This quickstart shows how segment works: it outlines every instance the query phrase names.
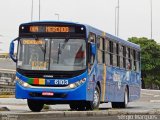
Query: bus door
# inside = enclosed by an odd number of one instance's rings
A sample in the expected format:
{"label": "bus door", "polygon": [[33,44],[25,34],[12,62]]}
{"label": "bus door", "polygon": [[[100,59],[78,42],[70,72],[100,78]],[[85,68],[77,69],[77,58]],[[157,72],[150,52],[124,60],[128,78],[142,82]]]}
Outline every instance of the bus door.
{"label": "bus door", "polygon": [[88,47],[88,80],[89,78],[88,87],[88,92],[89,90],[88,96],[90,100],[93,100],[93,96],[95,87],[96,79],[96,68],[95,59],[95,55],[92,54],[91,49],[90,43],[96,44],[95,43],[96,39],[96,35],[94,33],[90,33],[89,35],[88,44],[89,42]]}
{"label": "bus door", "polygon": [[105,42],[104,38],[100,37],[98,37],[97,42],[97,64],[98,62],[97,67],[97,75],[96,79],[100,81],[101,81],[101,101],[104,102],[106,101],[106,70],[105,55]]}

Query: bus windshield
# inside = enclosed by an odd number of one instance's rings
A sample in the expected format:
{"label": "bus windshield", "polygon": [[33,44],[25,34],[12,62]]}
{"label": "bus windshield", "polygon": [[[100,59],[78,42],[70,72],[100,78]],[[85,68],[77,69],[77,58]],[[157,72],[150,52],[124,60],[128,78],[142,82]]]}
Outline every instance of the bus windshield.
{"label": "bus windshield", "polygon": [[69,38],[63,39],[55,39],[41,38],[37,39],[29,38],[24,38],[19,41],[18,55],[18,59],[17,68],[23,69],[26,70],[42,70],[61,71],[68,71],[81,70],[86,68],[86,44],[85,39],[67,39]]}

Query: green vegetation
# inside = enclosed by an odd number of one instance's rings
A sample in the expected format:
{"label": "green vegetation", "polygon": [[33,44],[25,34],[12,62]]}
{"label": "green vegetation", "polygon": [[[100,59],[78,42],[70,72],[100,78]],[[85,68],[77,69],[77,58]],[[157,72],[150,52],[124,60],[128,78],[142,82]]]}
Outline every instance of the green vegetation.
{"label": "green vegetation", "polygon": [[140,38],[134,37],[128,39],[129,41],[140,45],[141,47],[141,65],[142,77],[142,81],[144,81],[146,89],[147,88],[156,89],[160,89],[160,46],[156,41],[152,39],[148,39],[144,37]]}

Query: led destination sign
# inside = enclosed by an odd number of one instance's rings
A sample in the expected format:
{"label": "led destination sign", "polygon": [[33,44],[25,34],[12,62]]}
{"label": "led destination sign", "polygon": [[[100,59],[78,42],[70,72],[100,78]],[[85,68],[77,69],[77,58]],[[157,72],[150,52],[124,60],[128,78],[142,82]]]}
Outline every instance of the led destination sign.
{"label": "led destination sign", "polygon": [[81,36],[85,37],[86,33],[86,31],[85,26],[81,25],[69,24],[70,25],[66,24],[56,24],[52,23],[54,24],[49,23],[51,24],[39,23],[34,23],[30,24],[24,24],[20,25],[19,30],[19,36],[22,37],[36,37],[34,36],[41,37],[67,37],[65,36],[70,37],[68,36],[73,37],[83,37]]}
{"label": "led destination sign", "polygon": [[29,32],[36,33],[40,33],[38,32],[42,33],[40,32],[49,33],[62,33],[75,32],[75,29],[72,27],[70,27],[66,26],[68,27],[64,26],[30,26],[29,28]]}

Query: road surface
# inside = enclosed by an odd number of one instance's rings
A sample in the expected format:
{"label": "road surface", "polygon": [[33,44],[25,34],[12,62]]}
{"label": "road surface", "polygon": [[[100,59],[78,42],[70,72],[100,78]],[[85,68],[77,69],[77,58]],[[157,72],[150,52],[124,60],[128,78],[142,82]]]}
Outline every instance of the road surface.
{"label": "road surface", "polygon": [[[39,113],[35,112],[31,112],[28,108],[26,104],[26,100],[17,100],[14,98],[1,98],[0,101],[0,106],[2,109],[0,113],[0,118],[3,120],[7,119],[8,120],[18,120],[29,120],[27,119],[34,120],[44,120],[42,119],[53,120],[59,119],[64,120],[62,119],[69,120],[95,120],[104,120],[108,119],[113,120],[160,120],[160,91],[156,90],[142,90],[141,97],[141,99],[137,101],[129,103],[128,107],[125,109],[112,109],[110,103],[101,104],[99,110],[89,111],[70,111],[70,109],[68,105],[51,105],[50,104],[49,109],[44,109]],[[12,119],[8,119],[8,118],[10,118]]]}
{"label": "road surface", "polygon": [[15,63],[10,59],[4,59],[0,58],[0,69],[11,69],[15,70],[16,68],[16,63]]}

